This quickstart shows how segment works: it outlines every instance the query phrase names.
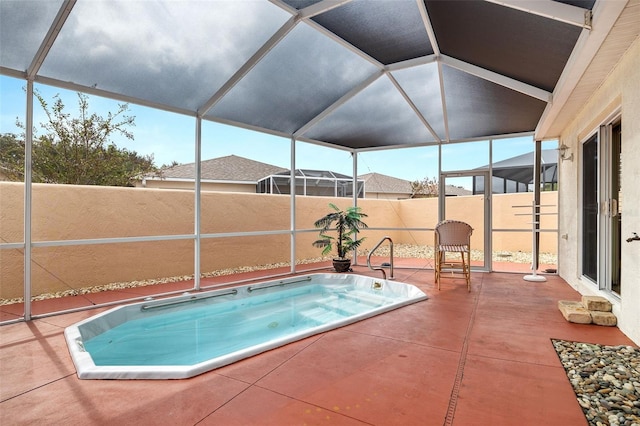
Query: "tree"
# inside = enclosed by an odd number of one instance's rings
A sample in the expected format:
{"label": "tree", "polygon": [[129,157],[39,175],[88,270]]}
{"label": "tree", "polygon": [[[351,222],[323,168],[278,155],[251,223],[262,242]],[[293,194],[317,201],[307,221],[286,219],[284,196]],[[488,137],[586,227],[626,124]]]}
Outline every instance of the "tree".
{"label": "tree", "polygon": [[24,142],[19,140],[15,134],[8,133],[0,135],[0,175],[11,181],[20,181],[24,180]]}
{"label": "tree", "polygon": [[[128,128],[135,126],[135,117],[126,115],[128,111],[128,104],[119,104],[116,113],[109,112],[106,118],[89,111],[88,96],[78,92],[78,116],[74,117],[65,111],[65,107],[59,95],[54,96],[53,106],[49,106],[41,94],[36,91],[35,95],[46,114],[47,121],[40,125],[47,133],[34,139],[32,146],[32,182],[90,185],[131,186],[133,178],[145,174],[158,174],[159,170],[154,164],[152,155],[142,156],[125,148],[118,148],[110,139],[115,135],[121,135],[133,141],[134,137]],[[2,145],[0,149],[0,169],[10,180],[24,180],[24,136],[21,141],[11,134],[6,134],[1,137]],[[25,129],[23,123],[17,122],[18,127]]]}
{"label": "tree", "polygon": [[435,177],[431,178],[426,177],[421,180],[418,180],[411,182],[411,186],[412,192],[411,198],[424,198],[437,197],[439,193],[439,185],[438,181]]}

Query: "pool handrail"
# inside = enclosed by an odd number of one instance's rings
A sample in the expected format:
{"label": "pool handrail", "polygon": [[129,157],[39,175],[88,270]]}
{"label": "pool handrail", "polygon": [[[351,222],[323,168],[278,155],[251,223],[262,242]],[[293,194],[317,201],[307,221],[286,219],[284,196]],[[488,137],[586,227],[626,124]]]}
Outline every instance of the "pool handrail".
{"label": "pool handrail", "polygon": [[374,252],[382,245],[382,243],[388,240],[390,245],[390,263],[389,261],[390,269],[390,275],[389,279],[394,280],[394,274],[393,251],[393,240],[388,236],[384,236],[374,247],[369,253],[367,257],[367,265],[371,270],[376,271],[376,270],[381,271],[383,275],[383,279],[385,280],[387,279],[386,272],[383,267],[371,267],[371,257]]}

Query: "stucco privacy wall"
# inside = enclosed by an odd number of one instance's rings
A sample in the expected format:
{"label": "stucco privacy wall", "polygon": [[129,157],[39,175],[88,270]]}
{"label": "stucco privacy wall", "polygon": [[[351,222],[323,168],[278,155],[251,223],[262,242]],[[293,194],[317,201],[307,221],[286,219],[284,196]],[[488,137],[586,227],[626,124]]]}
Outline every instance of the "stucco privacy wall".
{"label": "stucco privacy wall", "polygon": [[[559,219],[560,235],[566,234],[566,239],[560,238],[558,259],[560,275],[581,293],[591,295],[598,294],[609,298],[614,303],[614,313],[618,316],[619,328],[636,342],[640,342],[640,242],[625,243],[625,240],[634,232],[640,233],[640,154],[640,39],[636,39],[629,49],[607,78],[572,122],[562,133],[561,142],[568,146],[574,155],[574,160],[561,162],[559,171],[562,184],[559,193],[561,213]],[[581,236],[580,232],[581,208],[579,195],[581,190],[580,179],[582,156],[581,143],[596,131],[599,125],[606,124],[603,120],[619,109],[622,113],[622,160],[621,183],[623,195],[622,217],[621,276],[622,289],[620,302],[605,292],[600,292],[596,285],[581,277],[580,259]]]}
{"label": "stucco privacy wall", "polygon": [[[33,184],[32,237],[33,242],[171,235],[192,235],[194,226],[194,198],[192,192],[178,190]],[[32,294],[63,291],[78,288],[113,283],[193,274],[194,239],[183,240],[35,247],[32,251]],[[215,192],[202,192],[202,234],[220,234],[259,231],[283,231],[277,235],[210,238],[203,238],[201,244],[201,272],[208,272],[227,268],[288,262],[290,255],[290,197],[277,195]],[[366,221],[371,228],[433,228],[437,222],[437,199],[395,200],[362,199],[357,202],[368,215]],[[296,240],[296,259],[317,258],[321,251],[310,244],[318,237],[312,223],[328,211],[328,203],[333,202],[343,208],[351,204],[351,199],[322,197],[297,197],[296,202],[296,229],[310,231],[300,233]],[[0,182],[2,201],[0,205],[0,236],[3,242],[21,242],[23,238],[23,184]],[[20,297],[23,293],[23,250],[0,250],[0,298]],[[529,229],[530,218],[513,216],[512,205],[530,203],[531,193],[494,196],[494,227]],[[369,249],[385,235],[391,236],[395,243],[433,245],[433,231],[397,231],[370,229],[362,233],[367,238],[363,249]],[[448,199],[452,218],[474,223],[482,202],[482,196],[466,196]],[[524,232],[517,238],[506,238],[493,249],[530,251],[530,233]],[[476,225],[471,247],[482,248],[483,230]],[[542,251],[555,252],[555,237],[546,242],[547,235],[543,235]],[[542,194],[554,202],[556,193]],[[555,228],[555,222],[550,222],[548,228]],[[551,216],[544,221],[556,221]]]}

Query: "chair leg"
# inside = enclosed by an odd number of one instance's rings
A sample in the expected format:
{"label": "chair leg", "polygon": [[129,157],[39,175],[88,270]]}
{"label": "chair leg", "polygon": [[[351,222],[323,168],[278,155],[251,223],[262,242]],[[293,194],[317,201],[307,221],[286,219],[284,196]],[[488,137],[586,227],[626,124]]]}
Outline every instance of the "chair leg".
{"label": "chair leg", "polygon": [[438,283],[438,251],[436,250],[433,254],[433,259],[435,263],[433,266],[433,276],[436,282],[437,285]]}
{"label": "chair leg", "polygon": [[440,283],[441,267],[442,263],[441,260],[441,256],[442,252],[437,250],[435,253],[435,281],[438,286],[438,290],[440,290]]}
{"label": "chair leg", "polygon": [[444,263],[445,258],[446,256],[446,252],[444,251],[439,251],[438,254],[438,280],[437,282],[438,286],[438,290],[440,290],[442,274],[442,270]]}
{"label": "chair leg", "polygon": [[[435,281],[438,286],[438,290],[440,290],[440,283],[441,279],[442,267],[445,263],[446,251],[435,251],[435,264],[434,269]],[[470,284],[470,252],[466,252],[460,251],[459,253],[461,257],[461,271],[465,279],[467,286],[469,293],[471,289]]]}
{"label": "chair leg", "polygon": [[471,289],[470,284],[470,252],[469,250],[466,254],[467,260],[465,270],[465,277],[468,289],[468,291],[469,293]]}
{"label": "chair leg", "polygon": [[467,285],[468,290],[470,293],[470,253],[461,251],[459,253],[461,257],[461,263],[462,273],[465,279],[465,281]]}

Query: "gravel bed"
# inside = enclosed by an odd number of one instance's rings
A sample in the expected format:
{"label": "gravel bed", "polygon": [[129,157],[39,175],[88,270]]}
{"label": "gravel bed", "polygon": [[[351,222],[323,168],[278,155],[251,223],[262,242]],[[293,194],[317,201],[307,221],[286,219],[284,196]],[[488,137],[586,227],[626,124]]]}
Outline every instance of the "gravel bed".
{"label": "gravel bed", "polygon": [[[140,287],[152,285],[185,281],[194,279],[194,275],[184,275],[180,276],[176,276],[125,282],[118,282],[101,285],[71,289],[56,292],[44,293],[32,297],[32,301],[36,301],[73,296],[77,296],[108,291]],[[289,266],[289,262],[264,265],[248,266],[216,270],[216,271],[202,273],[200,277],[205,278],[230,275],[259,270],[266,270]],[[18,303],[22,303],[24,299],[20,298],[0,299],[0,306]],[[304,264],[321,262],[330,259],[330,256],[325,258],[320,258],[301,260],[296,264]]]}
{"label": "gravel bed", "polygon": [[594,344],[572,342],[552,339],[553,344],[577,397],[577,401],[581,407],[590,425],[597,426],[611,425],[640,426],[640,349],[629,346],[606,346]]}
{"label": "gravel bed", "polygon": [[[404,244],[394,244],[394,258],[421,258],[434,259],[434,251],[432,246],[427,246]],[[501,252],[494,252],[492,255],[493,261],[502,262],[525,263],[531,263],[531,252],[524,252],[520,251],[512,252],[503,251]],[[549,253],[540,253],[539,258],[539,263],[549,265],[557,265],[557,255]],[[375,251],[376,256],[389,256],[390,246],[385,244]],[[472,250],[471,255],[472,260],[484,260],[484,252],[481,250]]]}
{"label": "gravel bed", "polygon": [[[35,301],[72,296],[76,296],[112,290],[118,290],[167,283],[178,282],[193,279],[193,275],[177,276],[125,282],[119,282],[41,294],[35,296],[31,299]],[[426,246],[406,244],[394,244],[394,258],[434,259],[433,246]],[[259,270],[266,270],[289,266],[289,262],[264,265],[231,268],[202,273],[201,277],[205,278],[235,274]],[[531,263],[531,254],[526,252],[496,252],[492,254],[494,261],[521,263]],[[556,265],[557,259],[555,254],[540,253],[540,264]],[[301,260],[296,263],[300,264],[316,263],[329,260],[332,256]],[[390,245],[383,245],[375,252],[375,256],[389,256]],[[0,299],[0,306],[23,302],[23,297],[8,299]],[[479,250],[472,250],[471,256],[472,260],[483,260],[484,253]],[[365,251],[360,255],[367,256],[369,251]]]}

